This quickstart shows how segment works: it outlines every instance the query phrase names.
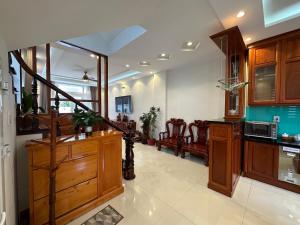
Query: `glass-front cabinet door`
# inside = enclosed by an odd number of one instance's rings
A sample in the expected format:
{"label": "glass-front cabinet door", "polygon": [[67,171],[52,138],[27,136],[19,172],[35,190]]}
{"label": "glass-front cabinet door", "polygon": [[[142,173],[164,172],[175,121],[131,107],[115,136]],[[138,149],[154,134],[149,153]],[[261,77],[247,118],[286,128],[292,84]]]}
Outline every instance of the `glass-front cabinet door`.
{"label": "glass-front cabinet door", "polygon": [[262,101],[275,101],[276,99],[276,65],[267,65],[269,66],[264,66],[256,67],[254,73],[254,84],[255,82],[254,91],[254,100],[255,102]]}
{"label": "glass-front cabinet door", "polygon": [[249,103],[251,105],[260,105],[275,104],[278,100],[277,86],[279,80],[278,75],[279,77],[278,64],[278,50],[279,46],[277,42],[271,43],[264,45],[255,47],[250,49],[250,72]]}

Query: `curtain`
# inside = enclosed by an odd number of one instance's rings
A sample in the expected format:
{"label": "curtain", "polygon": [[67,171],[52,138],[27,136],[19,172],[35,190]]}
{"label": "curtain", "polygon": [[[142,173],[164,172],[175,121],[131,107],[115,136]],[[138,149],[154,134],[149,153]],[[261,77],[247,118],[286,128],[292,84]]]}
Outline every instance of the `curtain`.
{"label": "curtain", "polygon": [[44,112],[48,112],[48,103],[47,90],[47,86],[39,82],[40,86],[39,101],[39,107],[41,107],[46,111]]}
{"label": "curtain", "polygon": [[97,105],[98,105],[96,101],[97,99],[97,87],[91,86],[90,85],[91,100],[95,101],[96,102],[92,102],[92,110],[96,112],[98,112],[98,108]]}

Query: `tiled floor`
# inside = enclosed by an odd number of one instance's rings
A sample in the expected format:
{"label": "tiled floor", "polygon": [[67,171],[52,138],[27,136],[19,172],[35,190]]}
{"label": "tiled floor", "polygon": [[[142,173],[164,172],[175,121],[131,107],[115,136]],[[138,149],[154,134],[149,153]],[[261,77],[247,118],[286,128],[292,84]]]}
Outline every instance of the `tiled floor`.
{"label": "tiled floor", "polygon": [[241,177],[233,197],[229,198],[211,190],[206,187],[208,179],[208,168],[203,165],[200,160],[189,156],[185,159],[172,155],[170,151],[166,151],[158,152],[155,147],[139,144],[135,144],[135,163],[136,179],[132,181],[124,181],[125,189],[125,193],[115,198],[103,205],[72,222],[68,225],[78,225],[109,204],[125,217],[118,225],[212,225],[293,225],[300,224],[300,195],[262,183],[249,179]]}

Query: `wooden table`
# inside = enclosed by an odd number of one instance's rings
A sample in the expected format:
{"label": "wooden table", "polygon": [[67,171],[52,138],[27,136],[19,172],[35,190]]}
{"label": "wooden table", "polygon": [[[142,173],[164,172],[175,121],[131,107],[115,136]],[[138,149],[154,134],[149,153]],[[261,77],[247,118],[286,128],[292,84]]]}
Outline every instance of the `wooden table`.
{"label": "wooden table", "polygon": [[[125,191],[122,184],[122,133],[117,131],[102,131],[94,133],[90,138],[84,135],[76,136],[66,141],[58,146],[56,156],[58,162],[64,159],[57,171],[56,180],[56,224],[65,224]],[[49,160],[50,154],[48,146],[38,143],[28,142],[26,146],[29,153],[29,181],[30,225],[38,225],[47,223],[48,219],[48,201],[49,185],[48,170],[41,168],[49,166]]]}

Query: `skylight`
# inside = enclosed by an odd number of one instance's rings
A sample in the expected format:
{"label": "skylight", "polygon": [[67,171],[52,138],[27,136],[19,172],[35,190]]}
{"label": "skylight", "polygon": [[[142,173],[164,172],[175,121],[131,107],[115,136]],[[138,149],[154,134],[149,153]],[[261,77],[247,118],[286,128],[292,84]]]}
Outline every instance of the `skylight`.
{"label": "skylight", "polygon": [[146,29],[139,25],[135,25],[129,27],[117,29],[109,32],[100,32],[84,36],[74,38],[66,40],[68,42],[85,48],[94,50],[94,51],[102,53],[109,56],[115,53],[145,33]]}
{"label": "skylight", "polygon": [[300,1],[298,0],[262,0],[264,17],[264,21],[265,27],[269,27],[274,25],[300,16]]}

